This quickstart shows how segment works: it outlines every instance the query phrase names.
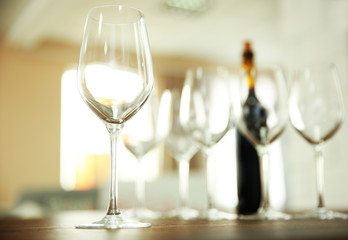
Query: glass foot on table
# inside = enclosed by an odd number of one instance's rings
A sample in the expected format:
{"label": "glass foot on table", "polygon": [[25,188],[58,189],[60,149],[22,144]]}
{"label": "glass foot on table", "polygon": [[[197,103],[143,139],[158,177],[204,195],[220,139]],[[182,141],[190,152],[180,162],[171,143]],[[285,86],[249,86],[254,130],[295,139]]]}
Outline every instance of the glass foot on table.
{"label": "glass foot on table", "polygon": [[274,210],[270,208],[264,209],[260,208],[256,214],[244,215],[240,215],[239,214],[238,219],[243,220],[288,220],[292,218],[293,217],[289,214],[288,214]]}
{"label": "glass foot on table", "polygon": [[162,213],[160,212],[155,211],[145,208],[133,208],[135,209],[131,209],[124,211],[124,215],[127,217],[129,217],[139,219],[158,219],[162,217]]}
{"label": "glass foot on table", "polygon": [[233,220],[237,219],[237,215],[235,214],[222,211],[219,210],[214,208],[215,209],[210,209],[206,210],[199,215],[198,218],[199,219],[216,220]]}
{"label": "glass foot on table", "polygon": [[295,215],[296,220],[297,219],[320,219],[324,220],[337,219],[344,219],[342,220],[348,219],[348,214],[346,214],[338,212],[331,210],[326,209],[328,208],[318,208],[312,211],[298,214]]}
{"label": "glass foot on table", "polygon": [[131,228],[144,228],[149,227],[152,225],[149,223],[144,223],[129,219],[124,218],[122,214],[118,214],[120,215],[107,215],[103,218],[101,220],[86,224],[80,224],[75,226],[76,228],[81,229],[112,229]]}
{"label": "glass foot on table", "polygon": [[176,209],[175,209],[165,214],[165,217],[172,218],[177,218],[186,220],[195,219],[199,216],[199,211],[195,209],[188,207],[184,207]]}

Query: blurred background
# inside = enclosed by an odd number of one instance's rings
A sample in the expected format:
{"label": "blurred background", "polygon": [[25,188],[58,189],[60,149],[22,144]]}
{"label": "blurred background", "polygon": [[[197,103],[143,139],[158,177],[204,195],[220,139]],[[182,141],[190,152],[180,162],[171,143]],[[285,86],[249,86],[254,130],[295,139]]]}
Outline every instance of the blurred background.
{"label": "blurred background", "polygon": [[[336,63],[340,72],[347,110],[348,103],[348,0],[146,0],[59,0],[0,0],[0,213],[19,208],[26,202],[38,207],[27,214],[41,214],[46,211],[105,208],[106,203],[108,176],[108,138],[102,123],[85,107],[77,93],[75,75],[85,18],[90,8],[102,4],[125,4],[133,6],[143,11],[146,19],[153,60],[156,85],[159,93],[165,89],[178,88],[182,86],[186,69],[193,66],[219,64],[232,68],[239,66],[244,40],[252,41],[256,64],[273,62],[283,66],[288,80],[293,69],[304,64],[331,61]],[[282,181],[270,191],[276,206],[288,210],[299,210],[312,208],[316,205],[315,184],[315,172],[312,148],[289,125],[277,144],[281,150],[275,153],[273,172]],[[345,122],[340,130],[324,149],[325,161],[325,195],[327,207],[348,210],[348,190],[345,185],[348,181],[348,153],[346,141],[348,137],[348,126]],[[177,166],[161,145],[148,155],[147,184],[148,204],[161,210],[173,208],[177,203]],[[216,193],[217,203],[220,207],[233,211],[237,203],[234,142],[234,129],[218,145],[214,151],[223,172],[219,177]],[[133,190],[134,174],[134,158],[125,149],[121,167],[121,206],[132,207]],[[192,206],[199,208],[205,204],[200,201],[204,195],[202,164],[198,153],[191,163],[190,201]]]}

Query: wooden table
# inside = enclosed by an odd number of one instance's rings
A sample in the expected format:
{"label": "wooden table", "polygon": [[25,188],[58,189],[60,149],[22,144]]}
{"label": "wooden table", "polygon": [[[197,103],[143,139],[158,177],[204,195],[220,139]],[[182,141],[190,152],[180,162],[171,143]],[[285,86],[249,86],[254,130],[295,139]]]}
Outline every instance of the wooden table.
{"label": "wooden table", "polygon": [[7,240],[26,239],[24,240],[38,239],[43,240],[47,239],[52,240],[104,240],[114,239],[131,240],[135,239],[139,240],[156,239],[166,240],[175,239],[212,239],[216,240],[231,239],[348,239],[348,220],[308,220],[268,221],[234,220],[232,221],[181,220],[175,219],[167,219],[153,220],[147,221],[153,224],[151,228],[137,229],[97,230],[75,229],[73,224],[90,222],[97,219],[103,215],[89,212],[68,212],[58,214],[48,218],[40,219],[0,219],[0,240]]}

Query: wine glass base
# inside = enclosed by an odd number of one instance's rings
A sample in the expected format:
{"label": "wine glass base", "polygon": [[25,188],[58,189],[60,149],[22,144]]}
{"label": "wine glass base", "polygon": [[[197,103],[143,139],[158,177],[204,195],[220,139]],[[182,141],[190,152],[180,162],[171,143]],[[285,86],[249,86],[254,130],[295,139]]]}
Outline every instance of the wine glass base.
{"label": "wine glass base", "polygon": [[124,215],[128,217],[131,217],[139,219],[158,219],[162,217],[162,213],[145,208],[141,207],[143,208],[136,208],[125,211],[124,210]]}
{"label": "wine glass base", "polygon": [[245,215],[240,215],[239,214],[238,219],[243,220],[288,220],[292,218],[292,216],[288,214],[277,211],[270,208],[265,208],[267,209],[262,208],[258,210],[259,211],[255,214]]}
{"label": "wine glass base", "polygon": [[144,223],[129,219],[124,218],[122,214],[118,214],[120,215],[107,215],[103,218],[101,220],[86,224],[80,224],[75,226],[76,228],[81,229],[115,229],[134,228],[144,228],[149,227],[152,225],[149,223]]}
{"label": "wine glass base", "polygon": [[167,217],[170,218],[177,218],[186,220],[195,219],[199,216],[199,211],[195,209],[188,207],[183,207],[181,208],[180,208],[173,210],[166,214]]}
{"label": "wine glass base", "polygon": [[346,214],[330,210],[329,210],[326,208],[318,208],[312,211],[299,214],[298,214],[294,217],[297,219],[320,219],[324,220],[337,219],[348,219],[348,214]]}
{"label": "wine glass base", "polygon": [[199,216],[198,215],[198,219],[203,219],[215,221],[218,220],[233,220],[237,219],[237,215],[235,214],[222,211],[218,210],[214,208],[215,209],[209,209],[205,211]]}

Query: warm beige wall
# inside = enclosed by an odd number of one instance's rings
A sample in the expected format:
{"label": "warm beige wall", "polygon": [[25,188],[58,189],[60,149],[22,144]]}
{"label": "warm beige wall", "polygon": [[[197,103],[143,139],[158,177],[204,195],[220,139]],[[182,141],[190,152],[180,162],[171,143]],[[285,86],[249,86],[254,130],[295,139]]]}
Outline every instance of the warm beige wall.
{"label": "warm beige wall", "polygon": [[53,187],[59,187],[59,175],[60,107],[60,81],[62,73],[69,63],[77,61],[77,55],[73,53],[72,49],[66,49],[61,46],[54,46],[46,45],[38,50],[22,51],[13,49],[0,42],[0,207],[11,205],[17,196],[23,189]]}

